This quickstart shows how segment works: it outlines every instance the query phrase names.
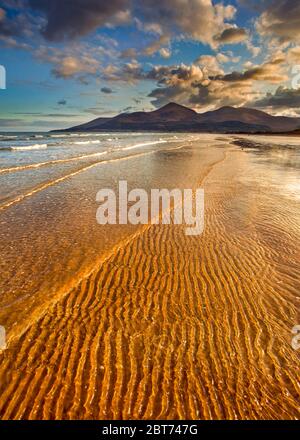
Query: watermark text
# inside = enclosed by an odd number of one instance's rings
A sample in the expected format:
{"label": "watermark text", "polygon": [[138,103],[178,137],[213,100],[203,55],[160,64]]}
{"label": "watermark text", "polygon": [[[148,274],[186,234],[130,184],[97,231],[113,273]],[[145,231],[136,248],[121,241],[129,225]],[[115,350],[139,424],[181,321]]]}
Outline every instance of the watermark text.
{"label": "watermark text", "polygon": [[6,89],[6,70],[4,66],[2,65],[0,65],[0,89]]}
{"label": "watermark text", "polygon": [[98,224],[104,225],[129,224],[137,225],[158,224],[168,225],[172,223],[177,225],[184,224],[186,225],[185,235],[201,235],[204,229],[204,190],[199,188],[195,190],[189,189],[152,189],[149,193],[144,189],[139,188],[128,191],[128,186],[127,181],[120,181],[117,195],[113,189],[102,189],[97,193],[96,200],[100,205],[97,210],[96,217]]}

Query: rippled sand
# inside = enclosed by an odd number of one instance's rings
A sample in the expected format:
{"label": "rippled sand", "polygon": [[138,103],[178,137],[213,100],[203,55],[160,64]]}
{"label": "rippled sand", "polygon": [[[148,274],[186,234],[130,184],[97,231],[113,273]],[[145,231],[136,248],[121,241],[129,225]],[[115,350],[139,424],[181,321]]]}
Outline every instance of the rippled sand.
{"label": "rippled sand", "polygon": [[[287,164],[285,153],[281,156],[244,150],[230,144],[230,137],[211,137],[174,151],[157,151],[150,156],[133,158],[114,168],[114,163],[101,178],[108,183],[113,171],[116,179],[130,177],[142,187],[182,183],[182,187],[205,187],[206,204],[205,233],[198,237],[186,237],[184,226],[164,225],[120,229],[103,232],[95,223],[95,207],[89,200],[73,213],[74,201],[69,187],[55,187],[55,204],[64,199],[73,214],[72,223],[52,211],[53,218],[34,211],[40,222],[27,224],[26,219],[32,219],[31,210],[44,205],[49,187],[4,207],[0,220],[11,227],[2,241],[3,257],[6,249],[9,264],[3,263],[3,274],[0,322],[8,328],[8,349],[0,354],[0,415],[2,419],[232,419],[299,419],[299,353],[291,348],[292,327],[300,322],[300,209],[296,191],[292,189],[299,176],[299,163]],[[72,188],[88,187],[97,177],[90,174],[92,170],[86,169],[78,181],[73,180]],[[39,235],[47,220],[50,230],[43,236]],[[20,219],[30,229],[27,234],[15,219]],[[68,241],[72,235],[74,239],[73,248]],[[59,227],[51,229],[51,221]],[[83,220],[88,227],[84,231]]]}

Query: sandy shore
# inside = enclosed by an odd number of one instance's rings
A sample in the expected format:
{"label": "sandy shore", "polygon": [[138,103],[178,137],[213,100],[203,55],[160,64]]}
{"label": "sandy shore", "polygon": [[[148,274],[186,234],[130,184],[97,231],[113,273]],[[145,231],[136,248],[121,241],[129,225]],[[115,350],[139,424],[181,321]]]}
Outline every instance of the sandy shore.
{"label": "sandy shore", "polygon": [[291,328],[300,322],[299,305],[300,279],[299,250],[300,228],[299,200],[277,190],[275,185],[285,171],[275,167],[272,171],[268,162],[231,144],[224,138],[205,167],[195,163],[193,169],[199,168],[198,186],[205,188],[206,206],[205,233],[198,237],[185,236],[185,226],[163,225],[140,228],[129,233],[104,252],[99,262],[71,288],[51,298],[46,308],[28,306],[28,314],[22,321],[22,331],[18,332],[12,328],[8,349],[0,355],[0,415],[2,419],[254,419],[299,419],[299,353],[291,348]]}

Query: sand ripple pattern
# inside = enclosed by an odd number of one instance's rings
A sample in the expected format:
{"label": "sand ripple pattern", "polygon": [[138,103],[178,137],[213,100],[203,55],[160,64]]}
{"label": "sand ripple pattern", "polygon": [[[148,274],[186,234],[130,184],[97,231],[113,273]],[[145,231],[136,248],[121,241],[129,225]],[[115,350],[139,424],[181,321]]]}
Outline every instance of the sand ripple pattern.
{"label": "sand ripple pattern", "polygon": [[[232,214],[237,189],[234,184],[225,186],[223,192],[209,192],[210,185],[216,178],[216,171],[222,176],[222,164],[218,164],[206,178],[207,196],[206,231],[201,237],[186,237],[182,226],[151,226],[122,246],[86,279],[54,305],[0,356],[0,414],[3,419],[198,419],[299,419],[299,396],[298,355],[290,346],[290,324],[297,315],[300,273],[297,261],[296,230],[287,235],[279,213],[274,212],[274,219],[253,225],[238,225]],[[269,238],[272,233],[281,241],[280,246]],[[282,227],[280,236],[274,232],[276,224]],[[224,172],[223,180],[233,179]]]}

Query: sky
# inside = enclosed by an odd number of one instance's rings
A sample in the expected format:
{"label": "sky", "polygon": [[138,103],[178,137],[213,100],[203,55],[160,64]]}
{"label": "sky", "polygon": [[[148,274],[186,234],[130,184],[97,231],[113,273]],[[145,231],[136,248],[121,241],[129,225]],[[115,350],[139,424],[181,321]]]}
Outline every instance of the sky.
{"label": "sky", "polygon": [[201,113],[225,106],[236,106],[256,108],[275,115],[300,116],[300,0],[294,0],[116,0],[0,0],[0,64],[6,69],[6,89],[0,89],[0,131],[42,131],[68,127],[100,117],[112,116],[121,112],[150,111],[172,102],[188,106]]}

